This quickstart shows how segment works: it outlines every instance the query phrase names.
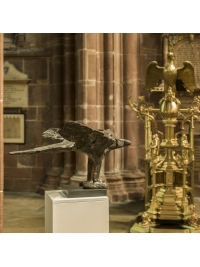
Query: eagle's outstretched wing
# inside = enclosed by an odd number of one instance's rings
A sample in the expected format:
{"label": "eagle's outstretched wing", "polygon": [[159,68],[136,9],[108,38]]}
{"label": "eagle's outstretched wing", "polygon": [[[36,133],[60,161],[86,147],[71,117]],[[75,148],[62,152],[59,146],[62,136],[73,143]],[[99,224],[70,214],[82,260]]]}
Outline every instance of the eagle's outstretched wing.
{"label": "eagle's outstretched wing", "polygon": [[91,156],[91,155],[98,154],[103,154],[105,149],[115,142],[114,135],[112,131],[110,130],[95,130],[77,121],[70,121],[66,123],[62,129],[58,130],[58,133],[64,138],[72,142],[75,142],[76,149],[81,151]]}
{"label": "eagle's outstretched wing", "polygon": [[194,69],[192,65],[189,61],[184,61],[186,62],[183,62],[184,67],[180,68],[177,69],[177,79],[183,81],[183,85],[184,87],[187,91],[192,93],[195,89],[198,89],[196,85],[194,74]]}
{"label": "eagle's outstretched wing", "polygon": [[155,87],[159,85],[158,84],[159,79],[163,79],[163,75],[164,67],[159,67],[156,61],[152,61],[147,68],[146,74],[146,78],[145,85],[144,89],[150,90]]}
{"label": "eagle's outstretched wing", "polygon": [[76,143],[65,140],[62,142],[50,145],[39,147],[33,149],[20,151],[9,152],[9,154],[13,155],[16,154],[34,154],[42,152],[42,153],[47,152],[57,153],[62,152],[71,151],[75,151],[75,144]]}

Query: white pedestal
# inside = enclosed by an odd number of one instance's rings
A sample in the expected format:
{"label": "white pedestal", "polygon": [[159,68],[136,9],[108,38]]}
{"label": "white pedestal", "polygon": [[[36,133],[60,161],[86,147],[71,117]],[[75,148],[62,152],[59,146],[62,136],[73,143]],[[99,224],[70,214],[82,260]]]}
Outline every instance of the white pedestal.
{"label": "white pedestal", "polygon": [[67,198],[64,193],[60,190],[54,190],[52,191],[45,191],[45,232],[48,233],[109,233],[109,202],[107,196],[95,197]]}

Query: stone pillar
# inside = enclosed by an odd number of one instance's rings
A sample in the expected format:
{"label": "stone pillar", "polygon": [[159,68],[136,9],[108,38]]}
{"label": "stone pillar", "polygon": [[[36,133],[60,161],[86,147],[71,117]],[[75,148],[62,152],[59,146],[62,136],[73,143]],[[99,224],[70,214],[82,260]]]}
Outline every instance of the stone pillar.
{"label": "stone pillar", "polygon": [[[52,128],[61,128],[63,125],[63,34],[52,34],[52,61],[50,75],[51,83],[52,105]],[[47,177],[44,185],[45,189],[54,189],[58,188],[60,176],[63,171],[63,160],[64,153],[56,153],[53,155],[52,166],[47,173]]]}
{"label": "stone pillar", "polygon": [[169,49],[168,44],[168,35],[164,34],[162,37],[163,41],[163,66],[166,66],[167,62],[167,54]]}
{"label": "stone pillar", "polygon": [[[102,116],[102,105],[101,107],[102,99],[102,93],[101,70],[101,60],[102,34],[90,34],[85,33],[83,34],[76,34],[76,63],[77,68],[76,85],[75,93],[76,95],[75,99],[76,113],[76,120],[82,121],[82,122],[90,127],[97,129],[103,127]],[[80,152],[76,152],[76,171],[75,175],[71,179],[71,183],[78,183],[87,179],[86,175],[87,173],[87,161],[88,159],[86,155]]]}
{"label": "stone pillar", "polygon": [[123,170],[121,174],[123,177],[125,189],[128,194],[128,199],[131,200],[142,199],[144,196],[144,174],[138,170],[139,156],[138,143],[138,139],[139,131],[137,115],[130,108],[128,104],[128,97],[131,96],[133,100],[138,100],[138,60],[139,52],[138,50],[139,34],[129,33],[124,33],[123,36],[123,97],[124,103],[123,122],[124,138],[131,141],[131,145],[124,149],[123,166],[124,164]]}
{"label": "stone pillar", "polygon": [[4,180],[4,152],[3,133],[3,57],[4,59],[3,50],[3,35],[4,34],[0,33],[0,232],[3,232],[3,198]]}
{"label": "stone pillar", "polygon": [[[100,34],[96,34],[96,113],[97,111],[96,116],[97,120],[96,125],[96,129],[100,129],[100,130],[105,128],[104,123],[104,34],[102,33]],[[104,160],[101,167],[99,179],[105,182],[106,179],[104,173]]]}
{"label": "stone pillar", "polygon": [[[76,87],[75,80],[75,44],[76,34],[68,33],[64,34],[63,33],[64,57],[63,75],[64,81],[64,95],[63,99],[64,111],[64,122],[70,121],[71,120],[75,120],[75,85]],[[70,178],[72,177],[75,172],[76,166],[76,153],[74,152],[66,152],[64,155],[64,171],[60,177],[61,178],[60,183],[60,187],[70,183]]]}
{"label": "stone pillar", "polygon": [[[122,98],[121,77],[120,73],[121,67],[121,34],[107,33],[109,34],[104,34],[104,99],[105,107],[104,109],[105,129],[111,129],[114,133],[116,138],[122,138],[122,127],[121,123],[122,119]],[[108,195],[111,202],[118,202],[127,200],[127,195],[124,190],[123,186],[122,177],[120,174],[121,166],[121,161],[122,149],[118,149],[110,152],[105,158],[105,170],[106,182],[108,186]]]}

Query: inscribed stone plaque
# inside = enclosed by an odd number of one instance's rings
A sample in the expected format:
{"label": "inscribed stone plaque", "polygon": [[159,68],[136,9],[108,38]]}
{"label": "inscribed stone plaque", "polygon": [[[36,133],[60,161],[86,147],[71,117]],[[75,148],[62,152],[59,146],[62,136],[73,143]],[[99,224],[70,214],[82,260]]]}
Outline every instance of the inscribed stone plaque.
{"label": "inscribed stone plaque", "polygon": [[28,105],[28,85],[26,84],[4,84],[4,107],[27,107]]}
{"label": "inscribed stone plaque", "polygon": [[23,108],[28,106],[28,83],[32,80],[28,79],[28,75],[21,72],[15,68],[15,66],[7,61],[5,61],[4,64],[4,107],[23,107]]}

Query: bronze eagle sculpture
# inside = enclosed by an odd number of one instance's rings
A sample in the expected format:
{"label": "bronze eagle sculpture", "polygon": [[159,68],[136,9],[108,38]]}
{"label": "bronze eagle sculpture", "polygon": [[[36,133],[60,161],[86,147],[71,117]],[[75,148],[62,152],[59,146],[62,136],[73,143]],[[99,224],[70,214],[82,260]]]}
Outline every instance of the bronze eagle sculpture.
{"label": "bronze eagle sculpture", "polygon": [[80,184],[85,188],[103,188],[101,189],[107,188],[107,185],[100,180],[99,179],[101,164],[106,154],[112,150],[124,147],[129,145],[132,143],[128,140],[124,139],[116,139],[113,132],[109,129],[105,130],[96,130],[89,127],[77,121],[70,121],[65,124],[63,128],[51,128],[46,131],[42,134],[43,137],[61,141],[61,142],[28,150],[9,152],[11,155],[18,154],[33,154],[43,152],[55,152],[80,151],[88,155],[88,166],[87,181]]}
{"label": "bronze eagle sculpture", "polygon": [[176,81],[178,80],[182,80],[184,88],[186,89],[186,91],[191,93],[192,94],[195,89],[198,89],[195,82],[194,71],[192,64],[188,61],[183,62],[184,67],[180,68],[176,68],[175,65],[174,60],[175,62],[175,58],[174,53],[170,52],[167,54],[167,58],[168,62],[165,67],[159,67],[156,61],[151,61],[148,67],[147,66],[146,77],[145,85],[144,89],[151,91],[154,87],[158,86],[158,81],[160,80],[164,80],[164,92],[168,91],[169,87],[171,87],[173,92],[176,92]]}

